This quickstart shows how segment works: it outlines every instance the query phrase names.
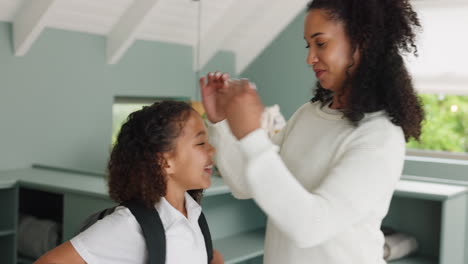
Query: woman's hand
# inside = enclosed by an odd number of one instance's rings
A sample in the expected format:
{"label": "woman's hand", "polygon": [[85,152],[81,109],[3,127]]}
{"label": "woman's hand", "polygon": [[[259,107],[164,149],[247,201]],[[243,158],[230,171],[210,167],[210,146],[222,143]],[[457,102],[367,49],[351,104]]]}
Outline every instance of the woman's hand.
{"label": "woman's hand", "polygon": [[213,249],[213,257],[211,262],[209,263],[212,264],[224,264],[224,260],[222,254],[218,251],[215,249]]}
{"label": "woman's hand", "polygon": [[226,104],[225,113],[228,123],[233,134],[239,140],[255,130],[261,127],[261,118],[264,108],[264,107],[252,83],[247,81],[243,81],[240,87],[235,91]]}
{"label": "woman's hand", "polygon": [[211,72],[205,77],[200,77],[200,86],[202,98],[202,102],[204,107],[207,114],[208,120],[213,123],[219,122],[225,119],[225,112],[224,112],[229,95],[227,93],[228,89],[227,84],[227,80],[229,79],[229,75],[227,73],[215,72]]}
{"label": "woman's hand", "polygon": [[227,119],[228,123],[233,134],[238,139],[240,139],[261,126],[261,117],[264,107],[253,85],[245,79],[239,80],[230,80],[228,73],[212,72],[205,77],[200,78],[200,84],[203,104],[208,118],[210,122],[215,123]]}

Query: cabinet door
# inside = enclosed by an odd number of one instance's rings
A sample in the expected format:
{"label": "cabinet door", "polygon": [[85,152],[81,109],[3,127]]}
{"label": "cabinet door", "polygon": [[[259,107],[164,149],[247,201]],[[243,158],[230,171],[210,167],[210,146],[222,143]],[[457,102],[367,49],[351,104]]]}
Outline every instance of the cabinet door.
{"label": "cabinet door", "polygon": [[460,196],[447,200],[444,203],[442,213],[441,251],[440,262],[442,264],[460,264],[464,263],[465,252],[465,238],[467,234],[465,233],[466,223],[467,201],[467,195],[460,195]]}
{"label": "cabinet door", "polygon": [[92,214],[105,208],[111,207],[117,204],[109,199],[77,194],[64,194],[64,205],[63,228],[63,241],[67,241],[73,237],[77,233],[78,229],[86,218]]}
{"label": "cabinet door", "polygon": [[2,210],[0,213],[0,263],[11,264],[16,263],[16,228],[18,207],[17,198],[17,188],[18,187],[14,186],[9,188],[0,188],[0,207]]}

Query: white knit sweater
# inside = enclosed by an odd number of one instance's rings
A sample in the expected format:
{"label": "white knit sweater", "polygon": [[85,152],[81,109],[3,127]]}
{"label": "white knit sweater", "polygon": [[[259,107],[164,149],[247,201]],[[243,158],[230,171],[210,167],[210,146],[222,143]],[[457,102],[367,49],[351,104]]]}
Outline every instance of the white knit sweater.
{"label": "white knit sweater", "polygon": [[357,127],[348,122],[339,111],[324,107],[319,103],[307,103],[298,109],[288,122],[286,127],[270,141],[264,130],[258,129],[239,141],[234,138],[225,121],[209,126],[210,140],[217,150],[216,162],[225,181],[231,189],[234,196],[240,199],[253,198],[268,217],[265,246],[264,264],[300,264],[304,263],[331,264],[384,264],[383,255],[384,237],[380,230],[381,221],[387,213],[393,192],[402,172],[405,152],[405,142],[402,128],[393,125],[384,111],[367,114]]}

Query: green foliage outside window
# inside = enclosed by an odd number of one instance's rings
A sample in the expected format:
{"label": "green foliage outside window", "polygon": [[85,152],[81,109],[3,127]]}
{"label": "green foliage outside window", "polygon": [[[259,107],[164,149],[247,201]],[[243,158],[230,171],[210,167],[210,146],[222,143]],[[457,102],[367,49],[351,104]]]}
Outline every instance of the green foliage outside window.
{"label": "green foliage outside window", "polygon": [[112,134],[112,145],[116,142],[118,134],[122,125],[127,119],[130,113],[134,112],[138,110],[142,109],[143,106],[150,105],[151,103],[136,104],[132,103],[120,103],[118,104],[114,104],[113,107],[113,113]]}
{"label": "green foliage outside window", "polygon": [[149,106],[155,102],[164,100],[189,101],[189,97],[160,97],[156,98],[134,97],[117,97],[113,105],[112,112],[113,116],[112,127],[112,145],[114,145],[121,127],[131,113],[141,109],[145,106]]}
{"label": "green foliage outside window", "polygon": [[[425,115],[425,119],[423,123],[423,129],[420,141],[410,140],[407,145],[408,148],[415,149],[455,152],[463,152],[468,153],[468,96],[444,95],[423,94],[419,95],[424,107]],[[116,102],[113,107],[112,145],[114,144],[121,126],[126,120],[129,114],[140,109],[145,105],[149,105],[155,101],[162,100],[153,98],[145,101],[140,101],[135,102],[134,100]],[[187,100],[187,98],[170,98],[177,100]]]}
{"label": "green foliage outside window", "polygon": [[425,116],[421,138],[419,142],[412,140],[407,144],[407,148],[417,149],[456,152],[468,152],[468,96],[422,94],[420,94],[420,98],[424,106]]}

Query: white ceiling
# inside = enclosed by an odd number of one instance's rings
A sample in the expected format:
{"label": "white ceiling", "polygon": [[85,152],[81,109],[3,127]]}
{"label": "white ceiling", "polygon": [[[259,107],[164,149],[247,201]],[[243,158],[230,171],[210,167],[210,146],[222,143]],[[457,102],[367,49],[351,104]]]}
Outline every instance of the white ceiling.
{"label": "white ceiling", "polygon": [[[236,74],[242,72],[300,12],[304,10],[308,0],[146,0],[0,0],[0,21],[13,22],[13,39],[16,56],[24,56],[45,28],[55,28],[101,35],[107,38],[107,57],[110,64],[117,63],[135,41],[142,40],[175,43],[192,46],[196,52],[200,48],[199,56],[194,56],[194,69],[202,68],[220,50],[232,51],[236,57]],[[466,5],[468,0],[412,0],[415,5],[421,7],[441,7]],[[202,31],[198,35],[199,25]],[[197,45],[199,36],[201,45]],[[201,16],[201,24],[198,23]]]}
{"label": "white ceiling", "polygon": [[[0,0],[0,21],[13,22],[13,39],[16,56],[26,55],[29,49],[45,28],[55,28],[73,31],[102,35],[107,37],[107,47],[108,63],[116,64],[133,43],[138,40],[144,40],[174,43],[192,46],[197,49],[198,37],[200,37],[200,61],[194,63],[195,67],[203,67],[220,49],[234,52],[236,56],[236,73],[241,72],[305,7],[308,0],[182,0]],[[198,32],[199,25],[201,29],[199,36]]]}

